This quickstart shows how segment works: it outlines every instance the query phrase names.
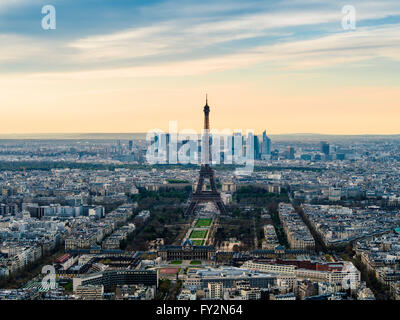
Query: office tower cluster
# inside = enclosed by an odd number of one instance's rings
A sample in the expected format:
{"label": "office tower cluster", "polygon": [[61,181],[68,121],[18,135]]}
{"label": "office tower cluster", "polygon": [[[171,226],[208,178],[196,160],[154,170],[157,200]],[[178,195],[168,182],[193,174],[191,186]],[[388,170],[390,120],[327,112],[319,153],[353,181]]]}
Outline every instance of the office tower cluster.
{"label": "office tower cluster", "polygon": [[[240,132],[236,132],[231,135],[217,134],[209,134],[209,144],[211,148],[211,157],[212,163],[240,163],[246,160],[268,160],[271,155],[271,140],[264,131],[261,137],[251,132],[244,135]],[[203,141],[203,137],[197,137],[194,139],[173,140],[170,133],[156,132],[150,139],[150,150],[153,158],[156,162],[161,164],[172,163],[181,163],[180,159],[186,158],[187,163],[197,164],[201,162],[201,158]]]}
{"label": "office tower cluster", "polygon": [[330,145],[329,143],[325,141],[321,141],[321,144],[320,142],[321,149],[320,150],[325,160],[329,160],[330,156]]}

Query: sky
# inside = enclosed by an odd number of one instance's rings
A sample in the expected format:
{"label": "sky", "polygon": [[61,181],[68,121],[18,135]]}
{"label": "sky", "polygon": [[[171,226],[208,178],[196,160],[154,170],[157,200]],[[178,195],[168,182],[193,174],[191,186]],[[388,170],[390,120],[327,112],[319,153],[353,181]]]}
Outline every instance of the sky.
{"label": "sky", "polygon": [[[211,127],[217,129],[266,131],[271,134],[295,133],[350,134],[400,134],[400,6],[398,0],[245,0],[195,0],[164,1],[146,0],[1,0],[0,5],[0,86],[1,134],[24,133],[64,133],[91,132],[108,133],[147,132],[154,129],[168,130],[169,121],[178,121],[178,130],[189,129],[200,130],[203,123],[202,110],[207,92],[211,109]],[[43,5],[53,5],[56,11],[56,30],[42,29]],[[355,7],[356,27],[349,30],[342,27],[344,5]]]}

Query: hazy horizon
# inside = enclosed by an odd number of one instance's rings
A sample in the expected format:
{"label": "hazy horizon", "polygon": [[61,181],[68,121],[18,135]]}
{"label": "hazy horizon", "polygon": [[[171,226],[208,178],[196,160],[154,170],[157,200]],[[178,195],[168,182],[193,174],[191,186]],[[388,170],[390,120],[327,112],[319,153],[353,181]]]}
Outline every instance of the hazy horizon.
{"label": "hazy horizon", "polygon": [[[77,140],[131,140],[145,139],[147,133],[139,132],[113,132],[115,133],[107,132],[83,132],[77,133],[71,132],[69,133],[27,133],[5,134],[0,134],[0,140]],[[266,134],[274,140],[282,140],[286,139],[297,140],[317,140],[342,139],[346,140],[354,138],[355,139],[400,139],[400,134],[355,134],[351,135],[335,134],[305,133],[293,133],[271,134]],[[256,135],[262,135],[262,132],[255,132]],[[245,135],[246,131],[241,133]]]}

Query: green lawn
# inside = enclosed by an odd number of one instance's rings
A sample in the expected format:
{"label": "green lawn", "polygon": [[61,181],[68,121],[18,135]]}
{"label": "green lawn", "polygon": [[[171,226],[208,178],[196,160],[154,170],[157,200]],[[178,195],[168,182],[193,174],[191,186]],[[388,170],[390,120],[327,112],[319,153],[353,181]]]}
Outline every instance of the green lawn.
{"label": "green lawn", "polygon": [[211,223],[212,219],[205,218],[203,219],[198,219],[195,225],[195,227],[207,227],[211,225]]}
{"label": "green lawn", "polygon": [[69,282],[63,283],[61,284],[65,289],[67,292],[72,292],[73,290],[73,282],[71,281]]}
{"label": "green lawn", "polygon": [[192,240],[193,244],[193,245],[198,246],[202,246],[204,242],[204,240]]}
{"label": "green lawn", "polygon": [[190,264],[193,265],[200,265],[201,263],[201,261],[191,261]]}
{"label": "green lawn", "polygon": [[206,237],[208,230],[193,230],[191,233],[189,238],[192,239],[202,239],[206,238]]}
{"label": "green lawn", "polygon": [[176,264],[177,265],[182,264],[182,261],[176,260],[178,261],[171,261],[171,264]]}

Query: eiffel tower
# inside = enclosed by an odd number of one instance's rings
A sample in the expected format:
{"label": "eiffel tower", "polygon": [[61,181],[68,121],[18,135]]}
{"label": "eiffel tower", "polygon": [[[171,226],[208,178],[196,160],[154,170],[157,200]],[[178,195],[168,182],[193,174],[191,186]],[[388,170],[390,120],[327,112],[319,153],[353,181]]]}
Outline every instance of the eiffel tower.
{"label": "eiffel tower", "polygon": [[[206,104],[204,108],[204,132],[202,144],[202,161],[200,171],[199,178],[195,192],[191,195],[189,207],[186,209],[185,215],[193,214],[197,206],[201,202],[214,202],[221,214],[226,214],[226,208],[216,187],[214,172],[210,165],[211,159],[210,141],[209,134],[210,127],[209,122],[209,118],[210,108],[208,105],[208,100],[206,96]],[[211,190],[207,191],[203,190],[205,179],[209,179]]]}

